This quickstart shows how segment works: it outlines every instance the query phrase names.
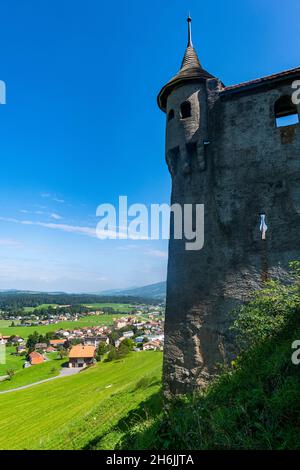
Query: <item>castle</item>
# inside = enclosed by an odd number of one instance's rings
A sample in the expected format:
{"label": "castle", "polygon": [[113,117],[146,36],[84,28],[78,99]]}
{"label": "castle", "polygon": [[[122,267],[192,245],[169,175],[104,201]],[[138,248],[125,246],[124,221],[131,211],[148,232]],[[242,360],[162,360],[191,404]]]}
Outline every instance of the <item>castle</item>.
{"label": "castle", "polygon": [[163,87],[158,96],[158,105],[166,115],[166,160],[172,179],[171,203],[205,204],[205,246],[200,251],[186,251],[184,240],[172,238],[174,222],[171,216],[171,235],[169,245],[164,360],[164,384],[166,396],[189,392],[206,385],[217,370],[218,365],[230,362],[235,353],[230,327],[232,320],[231,311],[242,302],[269,277],[283,277],[287,275],[288,261],[300,258],[300,146],[299,105],[292,100],[295,82],[300,79],[300,68],[290,70],[233,86],[226,86],[202,67],[192,43],[191,18],[188,18],[188,43],[180,71]]}

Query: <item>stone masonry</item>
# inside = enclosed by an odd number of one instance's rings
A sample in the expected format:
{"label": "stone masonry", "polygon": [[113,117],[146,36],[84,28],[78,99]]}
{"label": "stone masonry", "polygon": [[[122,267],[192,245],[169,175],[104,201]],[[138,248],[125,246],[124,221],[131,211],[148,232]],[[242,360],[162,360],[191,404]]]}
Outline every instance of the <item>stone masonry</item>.
{"label": "stone masonry", "polygon": [[[181,69],[175,77],[163,87],[158,97],[158,105],[166,114],[166,159],[172,179],[171,203],[205,204],[205,241],[203,249],[189,252],[185,248],[186,240],[172,239],[172,218],[168,268],[164,366],[164,385],[166,396],[194,391],[206,385],[218,369],[219,364],[225,364],[231,361],[235,353],[230,328],[232,318],[230,312],[243,301],[269,277],[283,277],[287,275],[288,261],[300,258],[300,123],[277,128],[275,119],[299,113],[300,107],[291,102],[292,83],[300,78],[300,68],[229,87],[203,69],[192,44],[191,31],[191,19],[188,18],[189,40]],[[262,239],[259,216],[265,214],[268,227],[266,240]]]}

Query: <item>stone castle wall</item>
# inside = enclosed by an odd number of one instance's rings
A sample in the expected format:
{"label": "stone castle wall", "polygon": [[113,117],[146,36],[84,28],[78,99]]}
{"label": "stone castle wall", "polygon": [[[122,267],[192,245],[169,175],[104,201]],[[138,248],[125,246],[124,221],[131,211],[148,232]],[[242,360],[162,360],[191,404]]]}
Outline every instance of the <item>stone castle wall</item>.
{"label": "stone castle wall", "polygon": [[[174,119],[167,121],[166,158],[172,177],[172,203],[196,203],[205,205],[205,244],[201,251],[186,251],[185,240],[170,239],[167,290],[167,303],[165,337],[164,373],[166,394],[184,393],[205,385],[216,372],[219,364],[229,362],[235,355],[232,335],[229,329],[232,319],[230,312],[239,304],[248,299],[251,292],[259,287],[266,276],[285,276],[289,260],[299,259],[300,249],[300,125],[278,128],[275,124],[274,104],[279,97],[292,94],[291,82],[284,82],[273,85],[267,84],[254,89],[235,92],[222,92],[222,85],[216,78],[188,84],[174,89],[168,98],[167,115],[171,108],[175,113]],[[180,119],[179,111],[181,102],[191,100],[192,114],[190,118]],[[262,240],[258,225],[262,210],[266,215],[268,228],[266,241]],[[203,140],[210,140],[210,145],[204,145]]]}

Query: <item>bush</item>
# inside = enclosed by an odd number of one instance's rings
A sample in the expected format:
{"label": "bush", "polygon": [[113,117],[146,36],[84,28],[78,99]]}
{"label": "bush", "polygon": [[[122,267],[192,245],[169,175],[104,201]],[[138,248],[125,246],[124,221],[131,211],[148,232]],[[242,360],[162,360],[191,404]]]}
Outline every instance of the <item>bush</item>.
{"label": "bush", "polygon": [[300,273],[300,262],[292,262],[290,265],[293,282],[286,285],[278,281],[273,280],[266,282],[265,288],[255,293],[252,301],[242,307],[235,313],[236,317],[232,327],[236,334],[238,344],[241,350],[248,349],[256,345],[265,340],[270,339],[279,331],[300,308],[300,297],[299,293]]}
{"label": "bush", "polygon": [[7,370],[6,373],[8,377],[7,381],[8,380],[11,380],[15,374],[15,373],[14,369],[11,368]]}
{"label": "bush", "polygon": [[109,352],[106,359],[106,362],[109,362],[117,359],[118,358],[117,351],[115,347],[112,347]]}
{"label": "bush", "polygon": [[102,360],[104,356],[107,352],[108,351],[108,347],[106,343],[104,342],[100,342],[96,353],[96,359],[98,362],[102,361]]}

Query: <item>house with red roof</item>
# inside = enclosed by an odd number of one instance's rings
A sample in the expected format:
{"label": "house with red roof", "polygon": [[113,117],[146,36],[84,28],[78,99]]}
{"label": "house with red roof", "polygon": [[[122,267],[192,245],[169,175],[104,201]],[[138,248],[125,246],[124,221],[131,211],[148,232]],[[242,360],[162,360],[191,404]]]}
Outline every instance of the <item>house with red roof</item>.
{"label": "house with red roof", "polygon": [[37,365],[43,363],[45,360],[44,356],[41,354],[35,351],[34,351],[29,354],[29,360],[31,365]]}
{"label": "house with red roof", "polygon": [[72,347],[69,354],[69,366],[70,368],[77,367],[81,367],[83,368],[89,365],[92,365],[95,361],[96,348],[94,347],[95,346],[78,344]]}

